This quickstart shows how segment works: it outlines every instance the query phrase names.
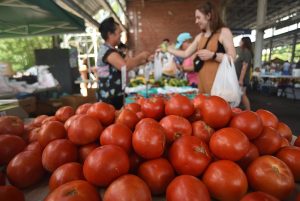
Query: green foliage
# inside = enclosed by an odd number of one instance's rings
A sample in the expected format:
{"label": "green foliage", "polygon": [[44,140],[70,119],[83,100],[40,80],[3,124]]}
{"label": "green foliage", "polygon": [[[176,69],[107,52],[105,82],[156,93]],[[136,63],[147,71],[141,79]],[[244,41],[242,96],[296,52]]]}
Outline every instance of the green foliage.
{"label": "green foliage", "polygon": [[23,71],[32,66],[35,64],[35,60],[34,51],[35,49],[39,49],[52,48],[52,40],[51,36],[38,36],[36,37],[17,38],[9,39],[1,39],[0,42],[0,61],[3,61],[11,63],[14,71]]}
{"label": "green foliage", "polygon": [[[279,47],[272,50],[271,60],[277,58],[278,58],[285,61],[286,60],[291,61],[292,51],[292,47],[290,46],[282,46],[284,47]],[[300,43],[296,44],[296,45],[294,61],[297,62],[299,59],[300,61]],[[268,53],[262,55],[262,60],[264,61],[268,61],[269,55]]]}

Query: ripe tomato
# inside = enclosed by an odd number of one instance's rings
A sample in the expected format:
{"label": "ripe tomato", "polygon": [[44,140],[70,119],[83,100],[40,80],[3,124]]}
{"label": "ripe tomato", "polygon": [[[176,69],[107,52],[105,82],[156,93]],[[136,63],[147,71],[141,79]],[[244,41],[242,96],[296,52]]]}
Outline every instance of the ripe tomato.
{"label": "ripe tomato", "polygon": [[127,109],[122,109],[121,113],[119,115],[116,120],[116,123],[118,123],[122,124],[126,126],[132,130],[134,130],[136,124],[138,123],[139,119],[134,112],[131,111]]}
{"label": "ripe tomato", "polygon": [[51,176],[49,181],[49,185],[50,191],[52,191],[63,184],[71,181],[78,180],[84,180],[82,165],[78,163],[72,162],[71,163],[67,163],[61,166],[54,171]]}
{"label": "ripe tomato", "polygon": [[300,136],[298,136],[294,143],[294,146],[300,147]]}
{"label": "ripe tomato", "polygon": [[92,185],[86,181],[80,180],[76,180],[64,184],[60,186],[53,191],[46,197],[45,201],[58,201],[62,200],[67,201],[95,201],[101,201],[101,198],[96,188]]}
{"label": "ripe tomato", "polygon": [[65,106],[60,108],[56,111],[55,116],[59,121],[64,122],[68,120],[66,119],[68,119],[75,114],[75,112],[73,108],[69,106]]}
{"label": "ripe tomato", "polygon": [[262,121],[264,127],[265,126],[271,127],[275,129],[276,129],[278,125],[279,122],[277,117],[271,112],[267,110],[260,109],[255,112],[260,116],[260,117]]}
{"label": "ripe tomato", "polygon": [[235,161],[237,161],[243,158],[247,153],[250,147],[250,143],[247,137],[244,133],[237,129],[228,127],[229,128],[224,128],[215,132],[211,137],[209,144],[210,149],[214,155],[220,159],[230,160]]}
{"label": "ripe tomato", "polygon": [[144,123],[137,127],[134,132],[132,138],[132,145],[135,152],[142,157],[148,159],[152,159],[160,157],[164,153],[166,141],[166,135],[163,128],[158,124],[158,123],[155,122],[151,123]]}
{"label": "ripe tomato", "polygon": [[192,135],[198,137],[203,140],[206,144],[208,144],[212,134],[214,133],[214,129],[213,129],[209,126],[203,121],[196,121],[192,123]]}
{"label": "ripe tomato", "polygon": [[282,137],[281,140],[281,144],[280,148],[290,146],[290,144],[288,140],[286,138]]}
{"label": "ripe tomato", "polygon": [[167,101],[165,107],[165,111],[166,115],[174,115],[181,116],[187,118],[193,114],[195,109],[193,103],[185,96],[178,94],[176,94],[170,98],[171,99]]}
{"label": "ripe tomato", "polygon": [[3,134],[10,134],[15,135],[22,136],[24,131],[24,124],[22,120],[18,117],[14,116],[1,116],[0,119],[0,135]]}
{"label": "ripe tomato", "polygon": [[166,189],[169,184],[173,179],[175,176],[173,168],[171,164],[167,160],[163,158],[159,158],[159,159],[150,160],[145,162],[141,164],[138,170],[138,176],[144,180],[146,182],[150,189],[153,195],[159,195],[164,193]]}
{"label": "ripe tomato", "polygon": [[102,125],[107,126],[113,123],[115,119],[115,109],[112,105],[102,102],[96,102],[98,103],[94,103],[89,109],[88,108],[87,115],[99,120],[100,121]]}
{"label": "ripe tomato", "polygon": [[280,201],[277,198],[264,192],[256,191],[258,192],[254,192],[246,194],[240,201]]}
{"label": "ripe tomato", "polygon": [[151,193],[148,186],[147,185],[143,180],[138,177],[134,175],[127,174],[127,175],[122,176],[111,183],[104,194],[103,201],[113,201],[120,200],[120,196],[122,197],[122,201],[152,201]]}
{"label": "ripe tomato", "polygon": [[277,127],[277,131],[281,136],[285,138],[286,138],[290,143],[292,139],[292,135],[293,135],[291,130],[288,125],[282,122],[279,122]]}
{"label": "ripe tomato", "polygon": [[275,153],[281,146],[281,141],[282,137],[280,136],[276,130],[270,127],[264,127],[262,134],[258,137],[259,138],[254,139],[253,144],[258,148],[260,155],[265,155],[269,154],[270,155]]}
{"label": "ripe tomato", "polygon": [[54,116],[49,116],[43,120],[42,123],[43,124],[44,124],[51,121],[58,121],[58,119]]}
{"label": "ripe tomato", "polygon": [[164,116],[165,112],[165,104],[163,99],[158,97],[151,97],[153,98],[145,99],[144,99],[142,104],[140,104],[141,106],[141,110],[144,115],[145,118],[152,118],[158,120],[159,120]]}
{"label": "ripe tomato", "polygon": [[73,162],[77,161],[78,152],[77,151],[77,147],[70,141],[66,139],[59,139],[51,142],[46,146],[42,154],[42,163],[44,168],[50,172],[52,172],[60,166],[64,164],[69,162]]}
{"label": "ripe tomato", "polygon": [[232,111],[232,117],[233,117],[241,113],[242,111],[243,113],[243,110],[239,108],[235,108],[237,107],[231,109]]}
{"label": "ripe tomato", "polygon": [[64,127],[67,132],[68,130],[68,129],[73,121],[81,116],[84,116],[82,115],[74,115],[68,119],[64,124]]}
{"label": "ripe tomato", "polygon": [[89,154],[90,153],[99,146],[97,143],[92,143],[90,144],[84,145],[80,147],[79,148],[79,160],[82,164],[83,163]]}
{"label": "ripe tomato", "polygon": [[202,116],[199,108],[195,108],[194,112],[190,117],[189,115],[188,120],[192,123],[196,121],[202,120]]}
{"label": "ripe tomato", "polygon": [[23,192],[16,188],[17,187],[11,186],[0,186],[0,200],[5,201],[25,201],[25,198]]}
{"label": "ripe tomato", "polygon": [[39,135],[40,127],[36,128],[35,128],[30,131],[28,135],[28,141],[29,143],[32,142],[38,141]]}
{"label": "ripe tomato", "polygon": [[218,129],[226,126],[229,122],[231,118],[232,114],[230,106],[225,100],[217,96],[211,96],[206,98],[203,104],[200,109],[200,111],[203,117],[203,120],[210,126],[215,129]]}
{"label": "ripe tomato", "polygon": [[250,140],[257,138],[261,133],[263,129],[263,125],[261,120],[257,113],[250,111],[244,111],[238,114],[233,117],[230,123],[230,127],[233,127],[238,129],[244,133],[248,138]]}
{"label": "ripe tomato", "polygon": [[16,155],[22,151],[26,147],[26,143],[25,142],[21,137],[13,135],[0,135],[0,166],[8,164],[11,159]]}
{"label": "ripe tomato", "polygon": [[157,126],[158,122],[155,120],[151,118],[145,118],[141,120],[136,124],[135,131],[137,128],[138,130],[140,126],[144,124],[154,124],[152,125]]}
{"label": "ripe tomato", "polygon": [[86,115],[83,115],[72,121],[71,124],[68,129],[68,137],[72,143],[79,145],[83,145],[91,143],[97,140],[103,130],[103,128],[100,122],[94,118]]}
{"label": "ripe tomato", "polygon": [[124,108],[129,110],[135,113],[141,112],[141,105],[137,103],[128,103],[130,104],[126,104],[124,107]]}
{"label": "ripe tomato", "polygon": [[280,159],[289,167],[293,174],[295,181],[298,182],[300,181],[300,149],[299,147],[289,146],[290,147],[285,147],[281,149],[277,152],[276,157]]}
{"label": "ripe tomato", "polygon": [[100,143],[101,145],[105,145],[112,144],[117,145],[123,148],[128,154],[131,149],[132,133],[130,129],[126,126],[122,124],[118,123],[115,123],[106,128],[105,128],[100,137]]}
{"label": "ripe tomato", "polygon": [[129,169],[129,159],[127,153],[120,147],[116,145],[104,145],[94,150],[89,154],[84,163],[83,170],[84,175],[87,181],[95,185],[104,187],[107,186],[118,177],[127,173]]}
{"label": "ripe tomato", "polygon": [[88,110],[93,104],[89,103],[84,103],[86,104],[81,105],[77,108],[75,113],[78,115],[79,114],[85,115],[86,114]]}
{"label": "ripe tomato", "polygon": [[211,157],[210,152],[207,145],[200,139],[194,136],[183,136],[183,137],[175,141],[172,145],[169,151],[169,159],[174,168],[178,174],[186,174],[196,176],[200,176],[209,164],[211,160]]}
{"label": "ripe tomato", "polygon": [[227,160],[220,160],[210,164],[203,176],[203,182],[207,187],[212,197],[218,200],[240,200],[246,193],[248,188],[248,184],[246,176],[240,167],[235,163],[231,161]]}
{"label": "ripe tomato", "polygon": [[50,116],[47,115],[40,115],[36,117],[33,121],[33,125],[37,127],[41,127],[42,126],[42,122],[47,118]]}
{"label": "ripe tomato", "polygon": [[204,102],[207,97],[203,94],[198,94],[193,100],[193,104],[195,108],[201,108]]}
{"label": "ripe tomato", "polygon": [[63,123],[62,123],[58,121],[51,121],[44,124],[39,131],[38,137],[38,141],[42,147],[46,147],[47,144],[52,141],[58,139],[62,139],[66,137],[66,131],[64,126]]}
{"label": "ripe tomato", "polygon": [[32,151],[37,153],[41,155],[42,155],[43,147],[39,144],[40,143],[36,141],[34,142],[33,142],[29,144],[25,147],[24,151]]}
{"label": "ripe tomato", "polygon": [[250,143],[250,146],[248,151],[244,157],[237,161],[237,165],[238,163],[242,169],[244,170],[248,169],[247,168],[251,163],[253,161],[257,158],[259,157],[259,152],[257,148],[254,144]]}
{"label": "ripe tomato", "polygon": [[19,188],[25,188],[33,185],[39,182],[43,177],[45,172],[43,168],[40,154],[30,151],[25,151],[16,155],[9,163],[6,170],[7,176],[10,182],[10,183]]}
{"label": "ripe tomato", "polygon": [[160,122],[160,125],[164,128],[168,142],[172,142],[177,139],[183,136],[192,134],[192,127],[189,121],[183,117],[175,115],[167,115],[169,116],[165,116]]}
{"label": "ripe tomato", "polygon": [[203,183],[202,181],[197,178],[193,176],[187,175],[180,175],[182,176],[178,176],[173,180],[172,181],[167,188],[166,195],[166,200],[169,201],[186,201],[190,200],[197,201],[211,201],[210,196],[207,188]]}
{"label": "ripe tomato", "polygon": [[290,193],[294,190],[295,186],[293,174],[289,168],[284,162],[277,158],[272,156],[266,155],[267,156],[262,156],[254,160],[247,169],[247,173],[248,181],[250,185],[254,190],[261,191],[265,192],[276,197],[281,200],[289,196]]}

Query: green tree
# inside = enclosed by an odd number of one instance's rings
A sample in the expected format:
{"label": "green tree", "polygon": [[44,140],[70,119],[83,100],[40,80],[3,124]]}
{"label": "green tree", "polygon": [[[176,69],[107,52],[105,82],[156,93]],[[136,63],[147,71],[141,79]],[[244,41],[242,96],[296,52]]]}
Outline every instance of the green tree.
{"label": "green tree", "polygon": [[11,63],[14,71],[23,71],[32,66],[35,64],[35,60],[34,51],[35,49],[39,49],[52,48],[52,40],[51,36],[38,36],[36,37],[17,38],[9,39],[1,39],[0,42],[0,61],[3,61]]}

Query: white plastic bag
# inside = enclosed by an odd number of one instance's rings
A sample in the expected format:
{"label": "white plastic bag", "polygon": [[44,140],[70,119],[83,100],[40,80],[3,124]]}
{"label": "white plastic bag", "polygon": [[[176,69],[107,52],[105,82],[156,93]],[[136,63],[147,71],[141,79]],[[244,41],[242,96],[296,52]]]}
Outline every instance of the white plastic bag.
{"label": "white plastic bag", "polygon": [[154,63],[154,78],[155,80],[159,80],[161,78],[162,74],[162,67],[163,69],[162,62],[162,55],[161,53],[157,53],[155,54]]}
{"label": "white plastic bag", "polygon": [[211,95],[213,95],[221,97],[227,101],[232,107],[236,107],[240,104],[242,92],[241,91],[237,77],[235,67],[232,58],[229,58],[225,53],[222,60],[222,61],[219,66],[216,75],[211,91]]}

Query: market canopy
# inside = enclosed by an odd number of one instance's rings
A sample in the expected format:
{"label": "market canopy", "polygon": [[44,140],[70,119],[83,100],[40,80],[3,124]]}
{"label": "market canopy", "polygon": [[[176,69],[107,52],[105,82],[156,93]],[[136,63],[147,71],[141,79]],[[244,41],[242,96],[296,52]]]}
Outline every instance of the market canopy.
{"label": "market canopy", "polygon": [[9,37],[19,37],[39,35],[50,35],[66,33],[75,32],[84,32],[85,30],[84,20],[68,12],[57,5],[54,1],[50,0],[0,0],[0,38]]}

